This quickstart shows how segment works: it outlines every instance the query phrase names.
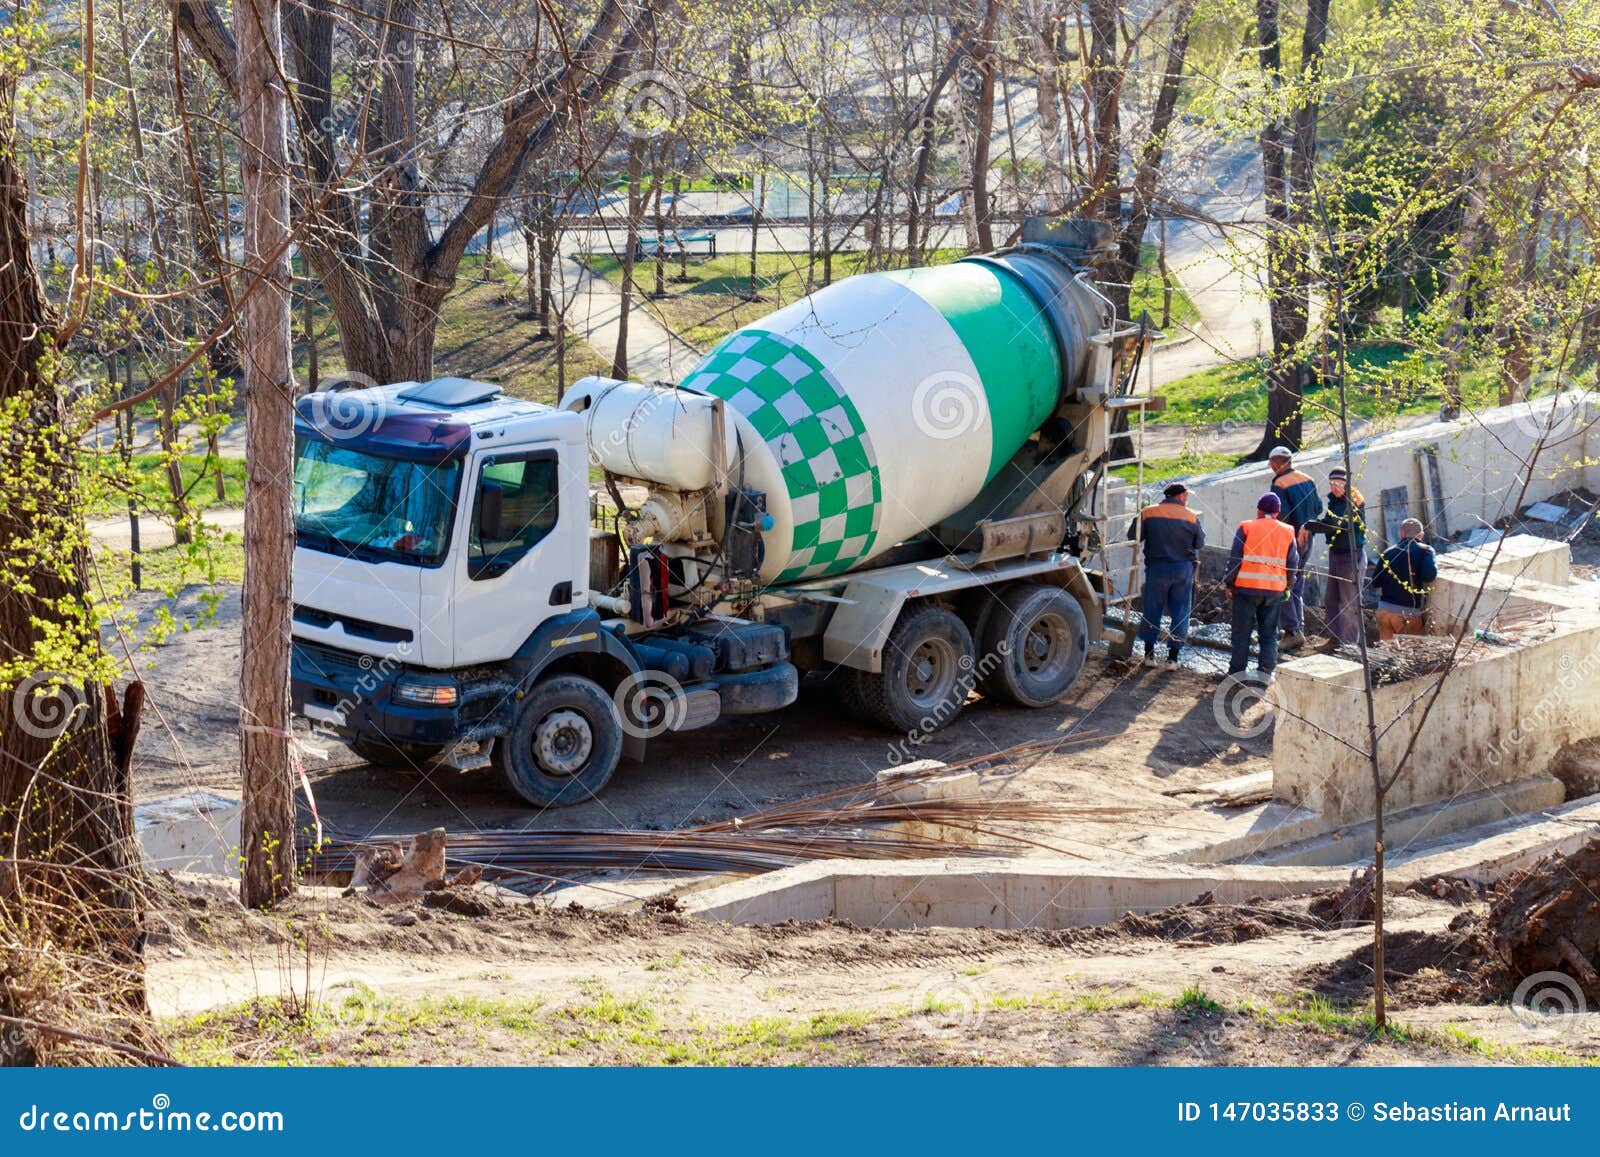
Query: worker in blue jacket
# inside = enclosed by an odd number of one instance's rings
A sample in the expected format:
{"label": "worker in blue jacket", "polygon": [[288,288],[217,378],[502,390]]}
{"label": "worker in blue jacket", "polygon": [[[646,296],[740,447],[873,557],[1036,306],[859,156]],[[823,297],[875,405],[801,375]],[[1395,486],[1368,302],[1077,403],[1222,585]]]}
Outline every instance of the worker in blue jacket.
{"label": "worker in blue jacket", "polygon": [[[1292,452],[1288,447],[1279,445],[1270,451],[1269,463],[1274,476],[1269,493],[1277,495],[1281,504],[1280,521],[1290,524],[1298,541],[1300,529],[1317,517],[1321,505],[1317,485],[1313,479],[1293,468]],[[1289,596],[1282,609],[1284,646],[1292,648],[1304,642],[1304,569],[1303,560],[1297,562],[1290,575]]]}
{"label": "worker in blue jacket", "polygon": [[1372,580],[1379,593],[1377,617],[1380,642],[1387,642],[1397,634],[1421,635],[1429,591],[1438,575],[1435,552],[1423,540],[1423,524],[1415,518],[1407,518],[1400,525],[1400,541],[1383,553]]}
{"label": "worker in blue jacket", "polygon": [[1144,508],[1129,529],[1129,537],[1142,539],[1145,569],[1142,596],[1140,640],[1144,663],[1155,663],[1155,650],[1164,614],[1170,618],[1167,664],[1176,665],[1188,634],[1199,551],[1204,545],[1204,534],[1197,516],[1187,508],[1188,490],[1182,483],[1174,482],[1164,488],[1162,502]]}

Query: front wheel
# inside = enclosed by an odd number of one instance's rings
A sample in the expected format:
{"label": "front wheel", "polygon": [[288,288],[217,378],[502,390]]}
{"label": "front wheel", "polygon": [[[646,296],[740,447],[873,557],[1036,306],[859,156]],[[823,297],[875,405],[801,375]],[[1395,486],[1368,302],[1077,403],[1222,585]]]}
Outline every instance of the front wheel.
{"label": "front wheel", "polygon": [[513,791],[535,806],[567,806],[594,797],[610,779],[622,754],[623,732],[612,698],[594,681],[578,675],[558,675],[537,684],[521,703],[509,733],[496,743],[491,758]]}
{"label": "front wheel", "polygon": [[1086,619],[1078,600],[1059,588],[1032,583],[1019,583],[1002,591],[984,618],[979,640],[980,689],[986,696],[1027,707],[1040,708],[1059,700],[1078,678],[1086,659],[1088,643]]}

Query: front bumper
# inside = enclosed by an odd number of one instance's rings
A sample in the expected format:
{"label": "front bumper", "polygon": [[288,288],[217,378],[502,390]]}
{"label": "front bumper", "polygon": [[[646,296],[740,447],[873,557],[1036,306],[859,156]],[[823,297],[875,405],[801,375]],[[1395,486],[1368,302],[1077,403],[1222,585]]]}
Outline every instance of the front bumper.
{"label": "front bumper", "polygon": [[478,722],[465,720],[463,703],[446,707],[405,702],[394,699],[394,683],[409,669],[401,663],[294,639],[292,650],[290,689],[292,710],[342,739],[385,739],[391,742],[443,746],[454,745],[478,727]]}

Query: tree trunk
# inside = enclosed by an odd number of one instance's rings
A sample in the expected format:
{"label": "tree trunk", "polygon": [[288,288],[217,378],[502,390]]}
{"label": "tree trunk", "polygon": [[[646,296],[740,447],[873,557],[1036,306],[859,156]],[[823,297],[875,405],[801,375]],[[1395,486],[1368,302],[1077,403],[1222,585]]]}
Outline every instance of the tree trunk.
{"label": "tree trunk", "polygon": [[990,0],[987,6],[982,27],[974,52],[974,63],[980,75],[974,131],[972,162],[972,185],[973,215],[976,227],[976,243],[980,252],[991,252],[994,248],[992,225],[993,212],[988,185],[996,87],[995,30],[1001,7],[999,0]]}
{"label": "tree trunk", "polygon": [[[1303,346],[1309,331],[1311,254],[1309,240],[1301,234],[1306,223],[1313,177],[1319,108],[1315,99],[1297,98],[1288,144],[1279,120],[1270,120],[1261,134],[1265,207],[1269,222],[1265,247],[1273,350],[1268,375],[1268,415],[1262,439],[1246,460],[1264,460],[1272,447],[1281,444],[1297,450],[1302,439],[1304,389],[1311,378]],[[1260,63],[1274,89],[1282,88],[1282,62],[1279,0],[1257,0],[1257,35]],[[1300,79],[1311,78],[1317,70],[1326,36],[1330,0],[1309,0],[1302,42]]]}
{"label": "tree trunk", "polygon": [[[67,429],[48,336],[58,323],[36,274],[27,226],[27,190],[14,151],[14,79],[0,74],[0,317],[11,338],[0,357],[0,425],[13,432],[12,449],[0,457],[0,668],[0,922],[0,1015],[74,1022],[102,1037],[149,1041],[142,964],[144,906],[142,868],[134,838],[128,766],[116,747],[130,732],[113,733],[101,684],[107,664],[91,614],[87,536],[75,468],[75,440]],[[0,1064],[51,1063],[60,1038],[9,1029],[0,1036]],[[68,665],[78,667],[54,682],[49,675]],[[30,992],[50,1003],[34,1008]]]}
{"label": "tree trunk", "polygon": [[1087,216],[1107,221],[1120,232],[1120,180],[1121,160],[1120,95],[1122,76],[1118,61],[1117,41],[1119,21],[1118,0],[1088,0],[1088,18],[1091,36],[1087,91],[1091,103],[1093,155]]}
{"label": "tree trunk", "polygon": [[291,502],[294,387],[291,364],[291,278],[287,254],[289,214],[285,93],[282,84],[281,0],[260,0],[235,8],[234,34],[237,42],[245,276],[263,281],[242,307],[242,349],[247,438],[247,479],[245,488],[243,614],[240,691],[243,786],[241,901],[249,908],[269,906],[294,889],[294,813],[289,730],[290,611],[294,533]]}
{"label": "tree trunk", "polygon": [[628,377],[628,345],[630,313],[635,290],[634,275],[643,211],[643,153],[645,145],[644,137],[638,136],[630,141],[627,157],[628,205],[622,266],[621,298],[618,333],[611,372],[612,376],[619,379]]}
{"label": "tree trunk", "polygon": [[304,338],[306,346],[307,370],[307,392],[315,392],[318,388],[320,380],[319,363],[319,347],[315,316],[314,282],[308,277],[302,281],[302,311]]}
{"label": "tree trunk", "polygon": [[654,161],[652,183],[653,222],[655,237],[654,272],[654,286],[652,296],[658,300],[666,295],[665,254],[665,222],[662,206],[662,196],[664,181],[664,169],[665,145],[658,145]]}

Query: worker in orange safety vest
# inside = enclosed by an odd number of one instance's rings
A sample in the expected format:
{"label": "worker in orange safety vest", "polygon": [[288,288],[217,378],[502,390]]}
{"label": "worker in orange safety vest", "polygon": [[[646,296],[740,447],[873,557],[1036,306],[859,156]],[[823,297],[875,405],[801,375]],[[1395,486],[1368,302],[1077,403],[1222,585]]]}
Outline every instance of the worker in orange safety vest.
{"label": "worker in orange safety vest", "polygon": [[1279,616],[1300,563],[1294,526],[1278,519],[1283,506],[1279,495],[1269,492],[1258,499],[1256,518],[1240,523],[1231,548],[1226,582],[1233,599],[1229,676],[1242,674],[1247,668],[1253,633],[1259,642],[1258,671],[1269,679],[1277,663]]}

